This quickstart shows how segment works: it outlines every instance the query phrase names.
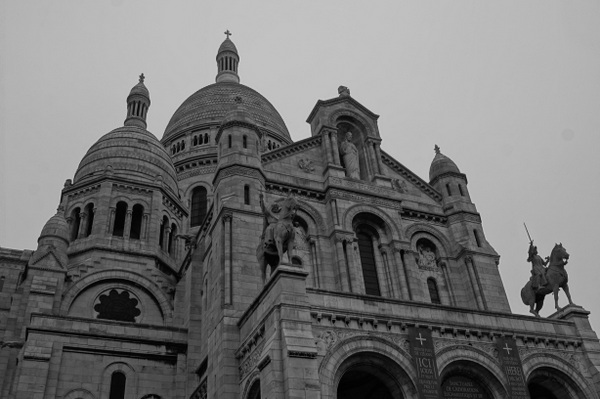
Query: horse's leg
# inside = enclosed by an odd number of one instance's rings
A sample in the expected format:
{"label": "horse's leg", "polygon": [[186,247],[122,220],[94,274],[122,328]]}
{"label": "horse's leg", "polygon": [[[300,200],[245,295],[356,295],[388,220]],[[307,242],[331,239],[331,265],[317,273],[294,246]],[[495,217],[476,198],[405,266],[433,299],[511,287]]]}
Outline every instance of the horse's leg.
{"label": "horse's leg", "polygon": [[568,299],[570,305],[575,305],[572,300],[570,295],[569,286],[568,288],[568,283],[565,283],[562,288],[566,295]]}
{"label": "horse's leg", "polygon": [[558,304],[558,296],[559,286],[557,285],[556,284],[553,288],[553,293],[555,301],[555,307],[557,311],[560,311],[562,309]]}

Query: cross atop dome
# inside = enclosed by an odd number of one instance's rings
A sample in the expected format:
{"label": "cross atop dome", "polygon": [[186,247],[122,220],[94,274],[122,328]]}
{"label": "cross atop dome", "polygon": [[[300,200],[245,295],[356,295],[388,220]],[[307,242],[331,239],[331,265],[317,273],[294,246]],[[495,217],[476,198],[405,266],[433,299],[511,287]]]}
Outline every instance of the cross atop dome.
{"label": "cross atop dome", "polygon": [[440,154],[440,148],[437,144],[434,146],[434,150],[436,154]]}
{"label": "cross atop dome", "polygon": [[144,83],[145,77],[143,73],[142,72],[139,76],[139,83]]}
{"label": "cross atop dome", "polygon": [[228,29],[223,33],[226,34],[228,40],[230,38],[228,37],[232,35],[232,34]]}
{"label": "cross atop dome", "polygon": [[238,73],[239,56],[236,47],[229,37],[233,34],[227,29],[224,33],[226,35],[226,39],[222,43],[219,48],[216,59],[218,68],[218,73],[216,77],[216,82],[230,82],[239,83],[240,79]]}

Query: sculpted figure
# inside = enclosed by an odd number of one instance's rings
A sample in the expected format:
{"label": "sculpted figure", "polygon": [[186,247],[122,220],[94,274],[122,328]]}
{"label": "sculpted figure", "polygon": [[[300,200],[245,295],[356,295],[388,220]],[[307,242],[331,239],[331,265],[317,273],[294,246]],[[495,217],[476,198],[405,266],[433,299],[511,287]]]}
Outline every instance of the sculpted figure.
{"label": "sculpted figure", "polygon": [[287,253],[290,260],[295,236],[295,231],[293,222],[298,206],[297,200],[291,194],[286,198],[279,199],[269,206],[265,206],[263,194],[259,195],[261,208],[264,216],[264,229],[257,250],[257,258],[261,268],[263,280],[266,280],[266,268],[269,264],[273,270],[282,262],[283,253]]}
{"label": "sculpted figure", "polygon": [[346,132],[345,140],[341,143],[340,148],[346,170],[346,176],[352,178],[356,179],[360,179],[360,169],[359,162],[358,151],[355,145],[351,142],[352,138],[352,132]]}
{"label": "sculpted figure", "polygon": [[549,257],[545,257],[545,261],[538,253],[537,247],[533,245],[533,241],[531,241],[528,252],[528,257],[527,261],[531,263],[532,267],[531,272],[532,275],[531,280],[533,289],[537,289],[547,284],[546,275],[546,266],[549,261]]}
{"label": "sculpted figure", "polygon": [[418,248],[419,256],[418,261],[418,265],[422,267],[436,267],[436,257],[434,252],[428,247],[419,244]]}

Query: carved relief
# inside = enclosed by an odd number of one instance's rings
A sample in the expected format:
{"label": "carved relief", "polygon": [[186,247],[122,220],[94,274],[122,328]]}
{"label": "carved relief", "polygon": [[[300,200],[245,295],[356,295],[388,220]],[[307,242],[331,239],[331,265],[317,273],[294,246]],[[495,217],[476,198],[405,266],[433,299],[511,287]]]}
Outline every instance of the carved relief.
{"label": "carved relief", "polygon": [[259,360],[260,360],[265,343],[263,342],[258,345],[252,353],[241,363],[239,367],[240,375],[240,380],[242,379],[256,367]]}
{"label": "carved relief", "polygon": [[310,173],[314,172],[315,168],[314,164],[313,166],[313,161],[307,158],[305,159],[300,159],[298,162],[298,167],[302,170],[308,173]]}

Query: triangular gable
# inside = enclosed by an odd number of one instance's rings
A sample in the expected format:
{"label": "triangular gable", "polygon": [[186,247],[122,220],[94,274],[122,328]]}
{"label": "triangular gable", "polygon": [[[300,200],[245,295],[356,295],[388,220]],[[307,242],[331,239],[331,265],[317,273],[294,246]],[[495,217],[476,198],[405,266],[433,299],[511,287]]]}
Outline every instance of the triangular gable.
{"label": "triangular gable", "polygon": [[[39,250],[34,253],[30,261],[30,266],[42,267],[45,269],[66,270],[66,267],[60,259],[56,254],[54,249],[49,249],[41,254]],[[43,264],[37,264],[43,261]]]}
{"label": "triangular gable", "polygon": [[438,203],[441,203],[442,199],[442,195],[430,185],[413,172],[391,156],[382,150],[381,151],[381,156],[383,164],[396,173],[403,179],[414,186],[420,191]]}

